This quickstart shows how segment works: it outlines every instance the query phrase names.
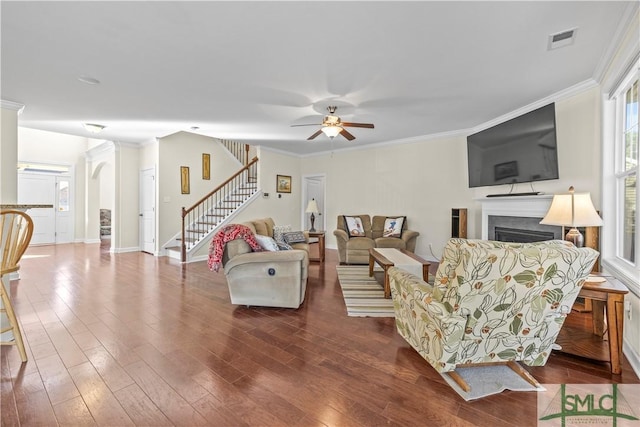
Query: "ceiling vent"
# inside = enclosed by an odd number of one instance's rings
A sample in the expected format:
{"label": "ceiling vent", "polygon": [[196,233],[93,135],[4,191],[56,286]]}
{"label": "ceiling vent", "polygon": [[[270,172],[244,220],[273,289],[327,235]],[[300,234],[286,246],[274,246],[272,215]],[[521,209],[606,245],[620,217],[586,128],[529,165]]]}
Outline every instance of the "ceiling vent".
{"label": "ceiling vent", "polygon": [[567,46],[573,44],[576,38],[577,28],[567,30],[549,35],[548,42],[548,50],[552,50]]}

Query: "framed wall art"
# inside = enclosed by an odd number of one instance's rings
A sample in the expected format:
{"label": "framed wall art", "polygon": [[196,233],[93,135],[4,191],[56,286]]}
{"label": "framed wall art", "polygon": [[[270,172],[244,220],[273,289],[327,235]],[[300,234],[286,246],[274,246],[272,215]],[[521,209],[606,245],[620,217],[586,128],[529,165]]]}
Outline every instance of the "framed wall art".
{"label": "framed wall art", "polygon": [[202,179],[205,180],[210,180],[210,154],[206,153],[202,153]]}
{"label": "framed wall art", "polygon": [[291,193],[291,176],[279,175],[277,175],[277,184],[276,191],[279,193]]}
{"label": "framed wall art", "polygon": [[181,182],[181,193],[184,194],[189,194],[190,192],[190,184],[189,171],[189,167],[185,166],[181,166],[180,168]]}

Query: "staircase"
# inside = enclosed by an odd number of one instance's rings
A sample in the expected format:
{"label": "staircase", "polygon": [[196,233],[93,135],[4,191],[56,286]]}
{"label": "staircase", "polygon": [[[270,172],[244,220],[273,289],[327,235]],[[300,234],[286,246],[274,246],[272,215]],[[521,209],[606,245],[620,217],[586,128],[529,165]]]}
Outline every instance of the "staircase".
{"label": "staircase", "polygon": [[182,228],[180,234],[174,236],[173,243],[165,246],[170,257],[179,258],[181,262],[188,262],[195,261],[193,254],[197,252],[205,245],[209,244],[214,234],[224,225],[228,223],[252,200],[258,196],[257,175],[258,157],[254,158],[224,182],[189,208],[182,208]]}

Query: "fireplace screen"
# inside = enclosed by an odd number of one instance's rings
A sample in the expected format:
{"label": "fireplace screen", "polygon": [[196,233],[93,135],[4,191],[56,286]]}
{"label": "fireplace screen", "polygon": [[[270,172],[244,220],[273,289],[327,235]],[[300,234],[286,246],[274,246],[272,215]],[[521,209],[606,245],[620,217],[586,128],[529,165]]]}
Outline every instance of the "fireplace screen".
{"label": "fireplace screen", "polygon": [[563,238],[562,231],[562,227],[539,224],[541,218],[491,215],[488,218],[488,236],[489,240],[523,243],[550,240],[557,240]]}
{"label": "fireplace screen", "polygon": [[495,227],[495,240],[505,242],[510,242],[525,243],[542,241],[554,239],[554,233],[541,231],[518,229],[502,227]]}

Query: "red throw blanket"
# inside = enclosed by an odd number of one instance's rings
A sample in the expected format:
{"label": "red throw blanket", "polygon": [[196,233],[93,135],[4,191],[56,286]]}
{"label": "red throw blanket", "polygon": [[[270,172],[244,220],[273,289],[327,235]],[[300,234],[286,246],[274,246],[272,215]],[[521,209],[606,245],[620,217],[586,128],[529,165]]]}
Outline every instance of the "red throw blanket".
{"label": "red throw blanket", "polygon": [[225,226],[215,234],[210,244],[209,252],[208,265],[209,269],[218,273],[221,263],[225,244],[230,241],[241,238],[245,240],[254,251],[258,252],[262,250],[257,242],[251,229],[246,226],[238,224],[232,224]]}

